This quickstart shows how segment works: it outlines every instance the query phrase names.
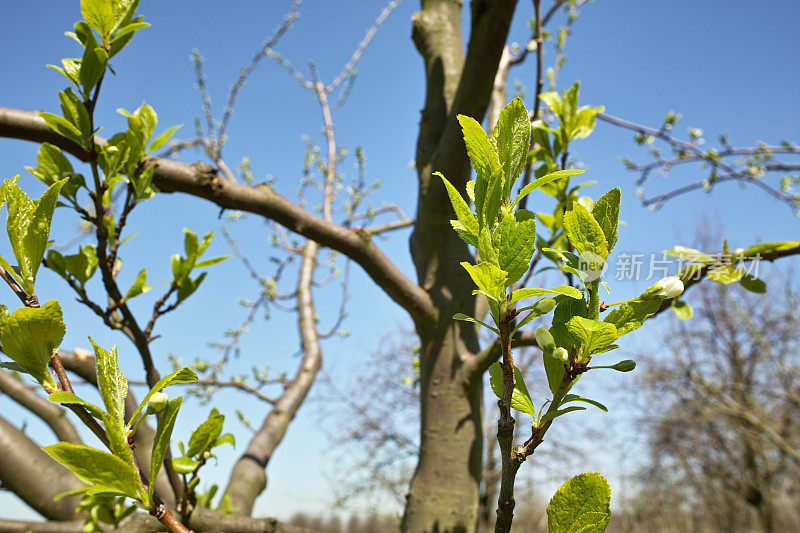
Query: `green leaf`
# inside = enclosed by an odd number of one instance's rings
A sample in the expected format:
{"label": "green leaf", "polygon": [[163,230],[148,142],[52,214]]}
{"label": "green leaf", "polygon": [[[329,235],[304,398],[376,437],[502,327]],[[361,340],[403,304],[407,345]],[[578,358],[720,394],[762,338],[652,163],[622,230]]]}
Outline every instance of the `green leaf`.
{"label": "green leaf", "polygon": [[[150,479],[155,480],[163,462],[170,444],[170,440],[178,412],[184,397],[179,397],[169,401],[159,420],[155,436],[153,442],[150,470]],[[155,483],[151,483],[148,490],[150,495],[152,495]]]}
{"label": "green leaf", "polygon": [[754,258],[760,255],[770,255],[794,249],[800,246],[800,240],[796,240],[794,241],[777,241],[757,244],[746,249],[741,253],[741,257],[746,258]]}
{"label": "green leaf", "polygon": [[646,318],[659,310],[661,304],[661,300],[636,300],[626,303],[621,304],[618,308],[613,310],[604,318],[604,322],[615,325],[620,336],[628,333],[640,327]]}
{"label": "green leaf", "polygon": [[146,269],[142,269],[137,275],[133,284],[126,294],[124,298],[127,300],[147,292],[152,289],[152,286],[146,284],[146,278],[147,276]]}
{"label": "green leaf", "polygon": [[[549,533],[603,532],[611,516],[610,507],[611,490],[608,483],[603,476],[596,472],[587,472],[573,477],[560,487],[549,503],[547,509]],[[588,513],[597,513],[602,516],[593,522],[582,516]],[[589,524],[594,524],[593,529],[585,529]],[[588,518],[596,518],[593,514]]]}
{"label": "green leaf", "polygon": [[531,261],[536,245],[535,218],[531,217],[519,220],[516,214],[509,213],[502,220],[495,233],[495,242],[499,241],[498,246],[498,256],[499,266],[509,274],[505,285],[510,285],[519,280],[526,273]]}
{"label": "green leaf", "polygon": [[564,215],[564,227],[570,242],[580,254],[587,251],[592,252],[600,256],[604,259],[608,256],[608,245],[603,230],[589,211],[582,205],[576,202],[572,202]]}
{"label": "green leaf", "polygon": [[178,125],[169,128],[157,136],[151,143],[147,151],[150,152],[157,150],[167,143],[174,134],[182,125]]}
{"label": "green leaf", "polygon": [[100,46],[95,48],[87,48],[84,53],[81,63],[80,70],[80,81],[84,89],[84,94],[89,94],[104,74],[108,59],[108,53]]}
{"label": "green leaf", "polygon": [[463,321],[475,323],[481,325],[494,332],[498,335],[500,334],[498,329],[486,323],[465,314],[461,313],[457,313],[453,315],[453,319]]}
{"label": "green leaf", "polygon": [[543,363],[548,381],[548,386],[552,394],[555,394],[559,387],[563,379],[565,372],[565,367],[563,363],[553,356],[553,352],[543,352]]}
{"label": "green leaf", "polygon": [[197,381],[197,375],[193,370],[187,367],[183,367],[159,380],[148,392],[137,407],[130,419],[131,421],[135,420],[137,416],[147,405],[153,394],[160,392],[166,387],[174,384],[189,383],[193,383]]}
{"label": "green leaf", "polygon": [[64,118],[72,124],[80,132],[82,144],[86,145],[92,133],[91,121],[86,108],[80,98],[69,88],[59,92],[58,96]]}
{"label": "green leaf", "polygon": [[115,19],[112,0],[81,0],[81,13],[87,23],[105,38],[109,36],[115,25]]}
{"label": "green leaf", "polygon": [[86,446],[61,442],[42,449],[52,457],[67,467],[76,475],[85,482],[104,487],[135,499],[140,497],[142,489],[138,474],[132,465],[109,453]]}
{"label": "green leaf", "polygon": [[[511,407],[519,411],[535,416],[535,410],[520,370],[514,366],[514,374],[516,383],[512,392],[511,403]],[[502,399],[503,395],[503,369],[498,361],[489,366],[490,384],[493,391],[498,398]]]}
{"label": "green leaf", "polygon": [[7,230],[12,249],[20,267],[20,272],[23,282],[23,287],[28,295],[33,294],[35,278],[47,246],[52,218],[60,190],[66,184],[67,178],[54,183],[45,191],[40,199],[33,201],[22,191],[16,183],[9,183],[6,188],[6,197],[8,204],[8,219]]}
{"label": "green leaf", "polygon": [[180,286],[177,293],[177,302],[179,303],[183,301],[196,291],[208,273],[204,272],[195,278],[187,278],[180,282]]}
{"label": "green leaf", "polygon": [[37,163],[39,174],[35,174],[48,186],[63,178],[74,174],[74,169],[69,161],[59,148],[48,143],[42,143],[39,148],[37,155]]}
{"label": "green leaf", "polygon": [[572,394],[566,394],[562,401],[562,405],[569,402],[582,402],[587,403],[593,405],[597,407],[604,412],[608,412],[608,408],[601,403],[578,395]]}
{"label": "green leaf", "polygon": [[[113,0],[112,5],[115,24],[115,29],[124,27],[130,22],[138,6],[139,0]],[[121,33],[118,29],[117,36]]]}
{"label": "green leaf", "polygon": [[538,425],[540,426],[557,417],[561,416],[570,412],[586,410],[586,407],[576,406],[568,407],[554,411],[549,412],[542,416],[538,421]]}
{"label": "green leaf", "polygon": [[200,461],[192,459],[189,457],[183,456],[181,457],[173,458],[172,460],[173,466],[176,472],[183,475],[190,474],[200,465]]}
{"label": "green leaf", "polygon": [[509,199],[514,182],[522,171],[530,144],[531,129],[529,116],[522,99],[518,97],[503,108],[492,133],[491,140],[496,148],[505,176],[503,199]]}
{"label": "green leaf", "polygon": [[610,520],[610,515],[599,512],[586,512],[576,519],[568,533],[602,533],[606,528]]}
{"label": "green leaf", "polygon": [[682,246],[676,246],[671,249],[663,252],[666,255],[674,256],[695,263],[713,263],[717,261],[714,258],[698,250]]}
{"label": "green leaf", "polygon": [[209,451],[221,433],[225,417],[219,413],[217,409],[213,408],[209,415],[208,419],[198,426],[193,432],[190,438],[186,455],[190,457],[196,457],[201,456],[204,452]]}
{"label": "green leaf", "polygon": [[51,402],[62,404],[75,404],[83,406],[91,415],[97,419],[102,420],[107,413],[102,409],[80,398],[73,393],[65,391],[57,391],[50,394],[48,398]]}
{"label": "green leaf", "polygon": [[479,232],[478,222],[468,205],[461,195],[449,181],[439,172],[433,173],[441,178],[445,186],[458,221],[462,224],[466,231],[473,235],[477,236]]}
{"label": "green leaf", "polygon": [[218,257],[212,258],[198,262],[194,266],[194,268],[202,268],[215,265],[229,258],[231,256],[220,256]]}
{"label": "green leaf", "polygon": [[18,309],[9,316],[0,321],[0,344],[7,355],[40,383],[48,388],[55,389],[55,384],[48,370],[48,365],[52,356],[57,350],[65,334],[65,326],[63,321],[61,309],[57,301],[52,300],[39,308],[22,307]]}
{"label": "green leaf", "polygon": [[621,193],[619,186],[610,190],[598,199],[595,203],[592,209],[592,215],[600,226],[606,239],[609,251],[613,249],[617,241],[617,234],[619,218],[620,202]]}
{"label": "green leaf", "polygon": [[148,25],[150,24],[142,23],[143,17],[139,15],[128,24],[121,28],[120,30],[112,40],[109,50],[109,57],[113,57],[123,49],[132,39],[136,31],[144,27],[150,26]]}
{"label": "green leaf", "polygon": [[724,284],[728,284],[741,281],[746,273],[744,269],[732,267],[733,266],[724,266],[722,267],[714,268],[708,271],[707,276],[708,279],[714,281]]}
{"label": "green leaf", "polygon": [[512,295],[511,304],[521,299],[549,294],[560,294],[573,299],[583,299],[583,294],[579,289],[565,285],[559,285],[550,289],[538,288],[524,288],[513,291]]}
{"label": "green leaf", "polygon": [[584,173],[584,170],[576,169],[568,169],[566,170],[560,170],[548,173],[525,186],[519,193],[512,203],[512,206],[516,206],[521,199],[531,192],[548,184],[556,180]]}
{"label": "green leaf", "polygon": [[489,229],[493,229],[497,221],[501,206],[503,202],[503,188],[502,171],[499,167],[491,176],[489,180],[483,205],[483,210],[479,213],[479,217]]}
{"label": "green leaf", "polygon": [[671,307],[673,311],[678,318],[682,320],[686,320],[690,319],[693,315],[693,311],[691,306],[687,302],[677,299],[673,299],[671,303]]}
{"label": "green leaf", "polygon": [[479,288],[499,301],[505,297],[505,290],[507,273],[496,266],[485,261],[475,265],[465,262],[461,262],[462,267],[466,269],[472,279]]}
{"label": "green leaf", "polygon": [[762,294],[767,291],[766,283],[762,280],[752,276],[748,274],[746,274],[740,279],[739,283],[747,290],[755,293]]}
{"label": "green leaf", "polygon": [[220,436],[215,442],[211,448],[217,447],[224,444],[229,444],[233,447],[235,447],[235,439],[234,435],[230,433],[227,433]]}
{"label": "green leaf", "polygon": [[502,170],[496,150],[479,123],[473,118],[463,115],[458,115],[457,118],[461,126],[468,156],[476,173],[475,196],[476,213],[478,213],[479,224],[482,225],[484,209],[484,204],[490,180],[498,171],[502,177]]}
{"label": "green leaf", "polygon": [[558,303],[553,314],[552,324],[550,331],[555,340],[557,345],[569,349],[578,347],[578,342],[566,327],[566,323],[574,316],[588,317],[587,301],[583,299],[565,299]]}
{"label": "green leaf", "polygon": [[609,368],[621,372],[629,372],[634,370],[636,366],[635,361],[631,360],[623,360],[613,365],[606,367],[592,367],[595,368]]}
{"label": "green leaf", "polygon": [[98,388],[107,411],[118,422],[122,424],[124,417],[124,405],[128,390],[128,384],[127,380],[119,368],[116,345],[112,346],[110,352],[99,346],[89,337],[91,343],[94,349],[97,372]]}
{"label": "green leaf", "polygon": [[57,251],[53,250],[48,251],[47,266],[63,276],[64,277],[65,272],[73,276],[82,287],[94,274],[98,265],[98,260],[95,245],[88,244],[83,246],[78,254],[62,257]]}
{"label": "green leaf", "polygon": [[619,337],[616,327],[613,324],[590,319],[578,316],[574,316],[566,324],[568,331],[581,343],[585,354],[589,354],[594,350],[602,349],[611,344]]}

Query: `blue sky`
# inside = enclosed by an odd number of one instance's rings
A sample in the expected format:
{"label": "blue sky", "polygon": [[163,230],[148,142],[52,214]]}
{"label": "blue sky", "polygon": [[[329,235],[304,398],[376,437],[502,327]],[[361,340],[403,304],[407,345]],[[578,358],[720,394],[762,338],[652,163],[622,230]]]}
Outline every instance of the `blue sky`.
{"label": "blue sky", "polygon": [[[757,5],[743,1],[720,2],[607,0],[585,6],[566,47],[569,60],[558,78],[562,88],[581,79],[581,103],[606,106],[607,112],[643,124],[658,125],[669,108],[684,114],[677,131],[683,135],[687,126],[702,127],[710,144],[720,132],[727,132],[735,146],[800,140],[800,71],[794,66],[800,38],[796,30],[800,4],[790,0],[773,0]],[[118,76],[105,82],[97,114],[106,135],[125,126],[116,108],[135,109],[144,99],[159,113],[159,129],[184,123],[177,136],[191,136],[201,105],[189,56],[194,47],[204,56],[212,104],[219,115],[230,84],[283,15],[290,2],[199,3],[183,0],[166,3],[143,0],[139,10],[153,27],[142,30],[114,64]],[[792,212],[758,190],[725,183],[708,195],[693,193],[654,212],[642,207],[635,194],[634,176],[618,162],[622,154],[641,161],[647,155],[631,141],[632,134],[601,122],[593,135],[572,148],[597,185],[585,190],[593,197],[618,184],[623,192],[619,251],[650,253],[693,241],[699,226],[719,227],[734,248],[762,240],[796,239],[800,223]],[[410,40],[410,18],[419,5],[405,0],[390,16],[358,64],[359,77],[347,103],[334,117],[338,144],[351,149],[361,145],[366,153],[368,177],[383,182],[372,203],[393,202],[413,216],[417,177],[411,166],[424,88],[421,61]],[[322,143],[320,111],[314,99],[280,67],[265,60],[242,90],[228,133],[225,157],[231,167],[245,154],[251,158],[256,182],[275,177],[275,187],[291,199],[297,189],[304,153],[303,134]],[[57,111],[57,91],[64,87],[63,78],[44,66],[76,53],[76,45],[63,35],[79,17],[78,1],[10,2],[0,23],[1,69],[0,106]],[[220,340],[225,330],[237,326],[246,312],[236,304],[238,298],[253,298],[256,289],[239,263],[233,259],[211,270],[205,284],[180,312],[163,319],[154,348],[163,371],[167,352],[191,361],[196,357],[215,357],[207,342]],[[311,457],[303,451],[310,439],[328,439],[319,411],[322,397],[311,395],[269,465],[267,490],[257,503],[257,513],[285,517],[298,508],[325,511],[330,483],[323,475],[334,456],[325,451]],[[218,230],[209,256],[231,253],[219,234],[218,210],[202,200],[164,194],[135,211],[129,228],[140,235],[125,246],[122,279],[132,280],[139,268],[147,268],[150,281],[169,278],[169,255],[182,251],[184,226],[198,233]],[[307,59],[313,59],[324,81],[335,77],[383,5],[375,2],[306,0],[297,23],[276,48],[304,73]],[[353,337],[325,343],[325,371],[336,381],[347,382],[384,333],[406,318],[356,267],[347,323]],[[233,363],[231,372],[246,372],[251,364],[267,365],[277,372],[294,370],[298,362],[295,326],[289,317],[277,314],[272,320],[256,325],[242,343],[242,358]],[[126,340],[105,330],[50,272],[43,272],[38,290],[43,300],[58,298],[69,323],[64,347],[85,346],[87,333],[104,345],[119,343],[125,371],[135,376],[141,367]],[[232,414],[245,403],[248,416],[256,425],[268,408],[236,393],[222,393],[219,404],[239,442],[236,452],[224,450],[217,469],[209,468],[209,480],[223,483],[231,464],[245,445],[249,435]],[[0,138],[0,178],[21,174],[25,189],[38,195],[40,184],[23,169],[35,161],[35,145]],[[241,247],[267,276],[270,271],[268,233],[262,221],[250,220],[230,226]],[[380,241],[389,255],[412,277],[405,230]],[[645,184],[650,195],[684,183],[702,171],[692,168]],[[193,404],[184,409],[175,436],[185,438],[210,407]],[[29,422],[29,431],[47,444],[52,437],[31,417],[0,400],[12,420]],[[317,300],[323,324],[335,319],[337,290],[331,286]],[[53,235],[62,243],[75,235],[74,217],[65,211],[57,216]],[[525,42],[531,7],[521,2],[512,30],[512,40]],[[653,281],[611,282],[614,301],[632,296]],[[647,347],[662,327],[654,323],[630,343]],[[533,61],[511,73],[529,88],[533,85]],[[161,289],[140,297],[138,312],[145,313]],[[340,169],[351,177],[354,172],[354,160],[348,157]],[[186,152],[182,159],[192,163],[200,155]],[[591,415],[575,416],[569,423],[587,421]],[[597,457],[598,469],[609,462]],[[10,292],[1,302],[12,304]]]}

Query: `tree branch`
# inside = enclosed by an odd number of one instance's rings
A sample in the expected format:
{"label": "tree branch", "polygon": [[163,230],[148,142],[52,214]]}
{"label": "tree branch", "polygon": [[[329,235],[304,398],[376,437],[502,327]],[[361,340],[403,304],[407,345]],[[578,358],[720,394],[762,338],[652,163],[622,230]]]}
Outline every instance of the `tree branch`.
{"label": "tree branch", "polygon": [[48,425],[59,440],[75,444],[83,444],[75,426],[67,419],[66,410],[51,402],[27,386],[21,381],[5,370],[0,370],[0,390],[13,400],[33,413]]}
{"label": "tree branch", "polygon": [[4,418],[0,417],[0,478],[3,488],[14,493],[45,518],[53,520],[70,520],[76,517],[75,509],[80,500],[79,496],[66,497],[54,503],[53,498],[57,495],[84,486],[68,469],[54,460],[20,430]]}
{"label": "tree branch", "polygon": [[[144,164],[155,168],[153,183],[163,192],[181,192],[209,200],[220,207],[254,213],[275,221],[289,229],[327,247],[340,251],[358,263],[376,283],[418,323],[434,319],[437,313],[428,295],[412,281],[368,238],[317,217],[280,195],[267,185],[246,186],[227,180],[215,173],[210,175],[202,174],[192,165],[150,156]],[[22,111],[0,107],[0,136],[36,142],[47,142],[57,146],[83,161],[87,160],[88,154],[83,148],[52,131],[36,113]],[[106,141],[97,136],[94,141],[99,145]]]}
{"label": "tree branch", "polygon": [[286,383],[284,393],[277,399],[272,410],[267,414],[261,427],[251,440],[246,451],[233,468],[225,493],[231,494],[234,506],[238,508],[240,513],[247,515],[251,513],[255,498],[266,488],[266,476],[264,471],[272,454],[282,439],[290,423],[306,396],[322,363],[321,349],[315,323],[316,317],[311,290],[319,246],[313,241],[307,241],[303,251],[303,258],[299,274],[297,295],[298,303],[298,325],[300,333],[303,356],[300,366],[293,380]]}

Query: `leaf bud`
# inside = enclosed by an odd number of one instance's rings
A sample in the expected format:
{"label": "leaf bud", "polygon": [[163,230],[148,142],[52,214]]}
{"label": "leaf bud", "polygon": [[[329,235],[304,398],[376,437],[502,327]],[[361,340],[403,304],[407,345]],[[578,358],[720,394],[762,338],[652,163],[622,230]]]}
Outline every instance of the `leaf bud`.
{"label": "leaf bud", "polygon": [[556,347],[554,339],[552,335],[548,329],[543,327],[536,329],[535,336],[536,341],[539,346],[545,353],[552,352]]}
{"label": "leaf bud", "polygon": [[158,392],[152,395],[148,403],[147,413],[152,414],[161,412],[166,406],[169,400],[168,394],[162,392]]}

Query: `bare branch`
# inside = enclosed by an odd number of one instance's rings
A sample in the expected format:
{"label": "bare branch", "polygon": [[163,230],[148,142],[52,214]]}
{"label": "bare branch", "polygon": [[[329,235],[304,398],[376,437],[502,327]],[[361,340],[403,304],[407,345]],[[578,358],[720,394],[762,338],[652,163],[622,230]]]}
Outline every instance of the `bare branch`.
{"label": "bare branch", "polygon": [[[321,245],[340,251],[360,265],[367,273],[391,298],[408,312],[416,322],[421,323],[434,319],[437,313],[430,298],[425,291],[403,274],[400,270],[373,242],[354,232],[315,216],[282,196],[266,185],[246,186],[221,178],[217,174],[207,175],[198,172],[194,166],[166,159],[151,157],[144,164],[155,168],[154,183],[162,192],[181,192],[209,200],[223,208],[255,213],[275,221],[289,229],[317,242]],[[39,142],[50,142],[84,161],[89,157],[83,148],[53,132],[37,114],[0,107],[0,136]],[[96,137],[96,142],[102,144],[104,140]]]}
{"label": "bare branch", "polygon": [[10,398],[33,413],[48,425],[59,440],[75,444],[82,444],[82,441],[75,427],[69,420],[64,409],[46,399],[25,384],[10,373],[4,370],[0,370],[0,391],[6,394]]}

